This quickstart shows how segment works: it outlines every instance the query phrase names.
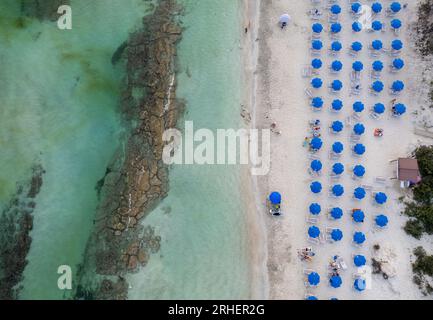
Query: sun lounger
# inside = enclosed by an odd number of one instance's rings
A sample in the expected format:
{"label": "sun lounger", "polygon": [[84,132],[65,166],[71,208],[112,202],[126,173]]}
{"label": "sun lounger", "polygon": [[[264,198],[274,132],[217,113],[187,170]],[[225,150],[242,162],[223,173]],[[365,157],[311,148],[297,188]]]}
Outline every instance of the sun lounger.
{"label": "sun lounger", "polygon": [[370,185],[362,185],[363,188],[367,191],[372,191],[373,189],[374,188]]}
{"label": "sun lounger", "polygon": [[305,66],[302,70],[302,75],[304,78],[308,78],[312,76],[313,75],[313,71],[311,67],[309,66]]}
{"label": "sun lounger", "polygon": [[306,222],[312,224],[316,224],[318,222],[318,218],[317,218],[314,216],[311,215],[307,217]]}
{"label": "sun lounger", "polygon": [[381,75],[381,72],[373,70],[372,70],[370,74],[370,77],[374,80],[380,79]]}
{"label": "sun lounger", "polygon": [[304,91],[306,95],[310,98],[313,98],[314,97],[310,89],[309,88],[305,88]]}
{"label": "sun lounger", "polygon": [[400,55],[401,51],[402,50],[391,50],[389,53],[390,56],[392,57],[396,57]]}
{"label": "sun lounger", "polygon": [[312,273],[313,271],[314,273],[314,270],[306,268],[304,270],[303,268],[303,273],[304,275],[308,275]]}
{"label": "sun lounger", "polygon": [[379,176],[375,178],[375,181],[378,183],[382,184],[386,184],[387,180],[386,178]]}
{"label": "sun lounger", "polygon": [[308,237],[308,240],[307,241],[312,244],[316,244],[316,245],[320,244],[320,243],[319,239],[315,238]]}
{"label": "sun lounger", "polygon": [[360,121],[361,119],[360,115],[357,113],[352,113],[352,117],[351,115],[352,119],[354,119],[356,121]]}

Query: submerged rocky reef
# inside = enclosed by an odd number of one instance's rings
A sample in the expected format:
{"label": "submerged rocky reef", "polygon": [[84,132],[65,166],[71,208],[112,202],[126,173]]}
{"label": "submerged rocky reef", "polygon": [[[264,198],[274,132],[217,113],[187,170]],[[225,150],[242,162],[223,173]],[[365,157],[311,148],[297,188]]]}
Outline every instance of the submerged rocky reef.
{"label": "submerged rocky reef", "polygon": [[167,129],[175,127],[182,108],[176,100],[175,89],[176,46],[181,37],[182,30],[177,19],[181,9],[174,0],[160,0],[152,13],[144,18],[142,29],[132,34],[126,44],[121,46],[114,55],[113,64],[124,58],[126,64],[126,75],[124,87],[122,92],[120,109],[126,126],[131,130],[122,150],[116,153],[104,177],[97,184],[100,202],[96,212],[94,229],[88,243],[83,263],[80,268],[76,298],[93,299],[126,299],[128,286],[124,278],[125,273],[135,271],[138,267],[146,264],[150,254],[159,251],[160,239],[151,227],[143,227],[140,222],[168,193],[168,167],[161,161],[164,144],[162,138],[163,132]]}
{"label": "submerged rocky reef", "polygon": [[32,169],[32,176],[28,181],[18,184],[16,192],[8,205],[2,212],[0,216],[0,300],[8,300],[17,299],[21,288],[16,286],[21,282],[24,269],[27,264],[27,255],[32,241],[30,234],[33,227],[33,214],[36,204],[35,199],[42,187],[44,170],[40,165],[35,165]]}
{"label": "submerged rocky reef", "polygon": [[58,19],[59,15],[57,12],[59,7],[62,5],[69,5],[71,0],[21,0],[21,10],[23,15],[36,18],[40,20],[54,20]]}

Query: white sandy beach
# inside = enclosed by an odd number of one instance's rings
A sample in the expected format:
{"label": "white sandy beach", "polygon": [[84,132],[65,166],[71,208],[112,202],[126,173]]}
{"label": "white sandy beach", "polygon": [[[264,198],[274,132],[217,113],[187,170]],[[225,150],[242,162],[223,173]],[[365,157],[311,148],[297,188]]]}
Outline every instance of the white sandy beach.
{"label": "white sandy beach", "polygon": [[[266,215],[266,196],[273,191],[279,191],[283,197],[283,216],[278,218],[265,216],[263,220],[266,225],[267,253],[260,251],[260,257],[267,257],[269,287],[265,288],[270,299],[303,299],[309,293],[325,300],[334,297],[341,299],[423,299],[422,294],[412,281],[411,254],[414,247],[421,245],[428,250],[433,249],[432,239],[423,238],[420,242],[406,235],[402,228],[406,220],[401,214],[401,205],[398,200],[404,194],[396,180],[389,180],[395,176],[395,164],[390,164],[390,160],[409,155],[416,145],[433,141],[414,134],[414,123],[418,120],[414,113],[427,98],[427,93],[421,81],[422,64],[411,46],[409,26],[416,18],[415,0],[397,17],[403,21],[403,30],[398,37],[404,42],[405,46],[400,56],[406,63],[403,71],[393,74],[388,71],[393,58],[384,53],[378,58],[371,58],[367,46],[372,40],[381,39],[387,48],[393,39],[398,38],[389,30],[377,33],[361,32],[357,34],[352,33],[351,26],[353,19],[349,13],[349,1],[338,1],[343,9],[340,19],[343,29],[340,38],[344,48],[338,57],[331,57],[327,52],[331,42],[328,30],[328,11],[322,6],[323,16],[320,22],[325,26],[321,39],[325,43],[321,56],[323,66],[319,73],[325,85],[320,89],[313,91],[315,95],[324,97],[324,109],[317,113],[312,111],[303,89],[310,87],[310,78],[302,78],[301,69],[311,63],[310,46],[311,26],[313,22],[306,13],[313,7],[309,1],[274,0],[261,2],[258,40],[259,52],[257,69],[247,81],[252,98],[247,103],[252,116],[252,127],[267,128],[275,121],[282,134],[272,136],[271,170],[269,176],[253,178],[253,188],[257,194],[259,214]],[[396,272],[396,276],[386,280],[380,275],[373,275],[372,288],[361,293],[354,290],[352,274],[358,271],[352,263],[352,254],[365,254],[369,265],[374,254],[373,247],[376,243],[380,245],[379,255],[387,253],[388,259]],[[339,135],[329,133],[327,127],[335,120],[346,121],[352,114],[352,104],[356,101],[362,101],[366,107],[359,121],[365,125],[367,131],[360,141],[366,146],[366,153],[360,158],[353,157],[349,149],[352,128],[346,126]],[[324,166],[320,178],[312,178],[308,172],[310,162],[308,149],[303,147],[303,140],[309,133],[308,122],[314,119],[321,119],[324,146],[318,154]],[[322,210],[317,226],[323,231],[328,227],[341,229],[345,235],[341,242],[310,245],[307,240],[309,205],[314,202],[320,203]],[[329,175],[333,162],[328,156],[331,146],[334,141],[341,141],[345,146],[345,152],[339,161],[345,165],[346,170],[339,182],[345,187],[345,195],[337,200],[328,196],[328,189],[332,183]],[[394,98],[387,90],[394,80],[403,80],[407,87],[397,99],[408,106],[408,112],[401,118],[392,117],[388,104]],[[333,255],[340,255],[346,262],[349,268],[341,273],[343,284],[338,290],[329,286],[327,265]],[[356,202],[352,199],[353,189],[361,185],[371,185],[374,190],[386,192],[389,201],[381,208],[374,205],[370,192],[362,202]],[[369,94],[371,62],[380,59],[386,65],[381,77],[386,89],[377,97]],[[360,96],[349,96],[349,90],[351,66],[356,59],[365,63],[361,78],[363,90]],[[306,267],[320,273],[321,282],[317,288],[305,288],[303,271]],[[297,250],[307,246],[313,246],[316,256],[312,263],[301,262],[297,256]],[[359,163],[366,167],[367,172],[362,181],[354,181],[348,168]],[[324,213],[326,209],[335,206],[343,208],[345,214],[341,220],[330,221]],[[362,208],[366,214],[366,222],[357,226],[347,212],[354,208]],[[390,220],[388,228],[379,231],[374,229],[374,216],[380,213],[386,214]],[[378,119],[372,119],[369,115],[369,109],[377,102],[384,103],[388,110]],[[357,59],[348,55],[348,48],[353,41],[360,41],[365,46]],[[340,94],[334,96],[329,93],[327,87],[335,79],[340,79],[345,86]],[[363,231],[367,239],[360,249],[352,244],[352,236],[354,231]],[[331,75],[327,66],[335,59],[341,60],[344,66],[339,75]],[[279,16],[286,12],[294,19],[284,31],[277,26]],[[309,185],[314,180],[319,180],[324,187],[320,196],[310,193]],[[330,103],[337,98],[344,102],[344,109],[338,114],[330,112]],[[384,128],[384,135],[381,139],[373,136],[373,128]],[[377,19],[389,25],[391,19],[383,13]],[[378,176],[387,178],[386,184],[375,182]],[[254,52],[254,41],[250,39],[250,47],[243,48]],[[254,65],[254,54],[249,57],[249,68]],[[391,1],[383,0],[382,4],[387,7]],[[247,0],[248,4],[254,6],[257,2]],[[368,6],[372,1],[364,1]]]}

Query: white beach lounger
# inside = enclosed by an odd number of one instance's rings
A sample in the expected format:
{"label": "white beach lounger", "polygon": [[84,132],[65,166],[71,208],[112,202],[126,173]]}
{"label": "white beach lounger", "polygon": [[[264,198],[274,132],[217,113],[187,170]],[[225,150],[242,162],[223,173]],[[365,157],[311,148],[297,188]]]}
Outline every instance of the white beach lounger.
{"label": "white beach lounger", "polygon": [[302,69],[302,75],[304,78],[308,78],[312,76],[313,74],[312,68],[308,66],[307,66]]}
{"label": "white beach lounger", "polygon": [[304,91],[306,95],[310,98],[313,98],[314,97],[310,89],[309,88],[305,88]]}
{"label": "white beach lounger", "polygon": [[379,176],[375,177],[375,182],[381,184],[385,184],[387,183],[387,179],[384,177]]}

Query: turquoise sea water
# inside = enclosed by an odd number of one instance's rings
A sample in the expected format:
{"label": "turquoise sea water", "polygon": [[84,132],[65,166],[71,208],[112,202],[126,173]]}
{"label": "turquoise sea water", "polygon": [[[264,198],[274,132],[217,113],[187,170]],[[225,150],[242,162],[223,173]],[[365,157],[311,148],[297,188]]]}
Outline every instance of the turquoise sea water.
{"label": "turquoise sea water", "polygon": [[[247,240],[245,236],[245,213],[241,208],[239,166],[203,166],[189,165],[173,167],[170,174],[170,194],[164,201],[143,223],[156,226],[156,230],[162,237],[161,255],[152,257],[148,266],[132,277],[132,288],[130,298],[163,299],[246,299],[250,296]],[[182,72],[179,76],[178,96],[187,100],[187,113],[184,120],[193,121],[195,129],[240,128],[239,117],[241,88],[240,79],[240,58],[239,41],[241,27],[239,2],[231,0],[185,0],[186,14],[182,20],[186,29],[179,47],[179,59]]]}
{"label": "turquoise sea water", "polygon": [[[18,23],[19,7],[16,0],[2,0],[0,4],[0,95],[1,99],[0,118],[0,203],[5,205],[14,191],[16,181],[25,178],[33,162],[38,161],[45,167],[44,183],[38,198],[32,235],[33,241],[24,275],[22,299],[56,299],[69,296],[57,290],[57,266],[66,264],[75,268],[81,261],[97,203],[95,185],[104,174],[106,167],[120,140],[122,130],[117,112],[122,67],[111,67],[111,56],[149,10],[149,2],[137,0],[72,1],[74,23],[72,31],[59,31],[54,23],[25,20]],[[142,223],[152,225],[162,238],[161,252],[152,256],[148,265],[132,276],[131,299],[174,298],[197,298],[201,299],[222,298],[248,298],[250,294],[247,242],[239,190],[239,169],[232,166],[174,166],[170,172],[170,195]],[[182,19],[186,28],[179,50],[180,73],[178,80],[178,96],[187,102],[185,120],[193,120],[196,128],[239,128],[240,80],[240,53],[239,49],[240,25],[239,2],[232,0],[180,0],[185,6],[185,15]]]}

